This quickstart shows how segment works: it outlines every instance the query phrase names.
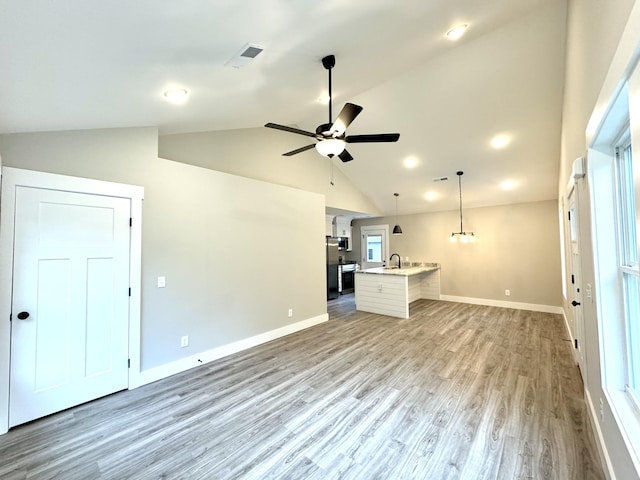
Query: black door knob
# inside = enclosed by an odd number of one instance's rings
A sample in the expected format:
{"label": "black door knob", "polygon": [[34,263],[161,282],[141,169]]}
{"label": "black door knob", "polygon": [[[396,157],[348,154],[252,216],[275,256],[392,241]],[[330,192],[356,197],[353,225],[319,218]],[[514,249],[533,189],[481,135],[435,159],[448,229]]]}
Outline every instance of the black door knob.
{"label": "black door knob", "polygon": [[574,300],[571,303],[574,307],[577,306],[581,305],[581,303]]}
{"label": "black door knob", "polygon": [[24,320],[28,318],[30,314],[27,312],[20,312],[19,314],[18,312],[17,318],[21,320]]}

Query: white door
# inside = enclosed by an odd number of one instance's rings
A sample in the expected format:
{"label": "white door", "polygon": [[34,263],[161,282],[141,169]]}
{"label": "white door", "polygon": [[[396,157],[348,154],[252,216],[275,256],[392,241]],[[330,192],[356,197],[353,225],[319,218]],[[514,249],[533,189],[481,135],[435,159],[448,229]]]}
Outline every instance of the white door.
{"label": "white door", "polygon": [[568,215],[571,250],[571,256],[570,297],[573,314],[575,333],[574,344],[575,358],[581,371],[583,378],[586,382],[586,367],[584,355],[584,322],[583,317],[581,284],[582,284],[580,257],[579,228],[579,222],[577,202],[577,192],[575,186],[569,194],[568,203]]}
{"label": "white door", "polygon": [[361,227],[362,240],[361,249],[361,253],[362,261],[361,268],[366,269],[384,266],[388,260],[388,253],[387,249],[388,239],[388,225],[380,226],[365,226]]}
{"label": "white door", "polygon": [[129,262],[131,199],[17,186],[15,200],[13,281],[9,415],[9,426],[17,425],[126,388],[128,383]]}

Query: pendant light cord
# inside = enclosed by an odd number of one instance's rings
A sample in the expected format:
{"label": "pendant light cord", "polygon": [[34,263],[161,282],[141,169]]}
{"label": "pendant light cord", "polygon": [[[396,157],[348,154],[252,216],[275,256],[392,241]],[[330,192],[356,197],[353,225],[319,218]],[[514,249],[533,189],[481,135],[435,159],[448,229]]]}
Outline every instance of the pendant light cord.
{"label": "pendant light cord", "polygon": [[396,216],[396,226],[399,225],[398,222],[398,201],[399,193],[394,193],[395,198]]}
{"label": "pendant light cord", "polygon": [[461,180],[462,172],[458,172],[459,184],[459,200],[460,220],[460,233],[464,232],[463,231],[462,209],[462,201],[461,184]]}

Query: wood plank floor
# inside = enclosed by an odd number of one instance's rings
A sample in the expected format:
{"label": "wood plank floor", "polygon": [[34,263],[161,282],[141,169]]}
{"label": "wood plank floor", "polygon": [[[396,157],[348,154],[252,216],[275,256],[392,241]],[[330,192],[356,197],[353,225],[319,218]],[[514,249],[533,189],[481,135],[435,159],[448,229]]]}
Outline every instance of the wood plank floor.
{"label": "wood plank floor", "polygon": [[353,294],[329,302],[329,322],[135,390],[126,391],[20,426],[0,438],[0,479],[45,479],[217,479],[396,479],[604,479],[587,414],[579,373],[571,358],[571,347],[559,315],[427,300],[413,303],[409,320],[354,311]]}

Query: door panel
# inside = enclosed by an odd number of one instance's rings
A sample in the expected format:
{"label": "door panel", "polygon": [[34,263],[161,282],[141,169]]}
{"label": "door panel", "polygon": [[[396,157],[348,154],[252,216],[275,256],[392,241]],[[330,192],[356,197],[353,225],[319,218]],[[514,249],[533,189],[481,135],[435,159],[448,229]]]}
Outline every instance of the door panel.
{"label": "door panel", "polygon": [[[13,318],[11,332],[11,358],[9,424],[13,426],[127,388],[128,384],[129,224],[131,205],[129,199],[16,186],[14,250]],[[17,312],[29,312],[29,317],[23,320],[17,319]]]}
{"label": "door panel", "polygon": [[571,298],[573,305],[574,332],[575,337],[574,342],[575,359],[579,366],[583,377],[586,382],[586,365],[584,353],[584,322],[582,306],[582,296],[581,289],[582,281],[580,251],[579,222],[577,191],[575,187],[570,193],[568,198],[569,222],[569,228],[571,247],[571,265],[572,273]]}
{"label": "door panel", "polygon": [[[34,391],[39,392],[54,388],[68,383],[69,379],[68,357],[69,353],[67,340],[71,333],[69,305],[70,277],[70,261],[66,259],[52,260],[43,259],[38,261],[37,285],[37,302],[36,307],[31,313],[29,321],[33,322],[36,311],[39,320],[35,322],[31,333],[28,328],[23,330],[22,342],[16,344],[15,348],[25,344],[35,343],[35,356],[26,356],[24,364],[24,373],[33,371],[35,375],[35,382]],[[23,354],[20,349],[12,350],[16,356]],[[15,361],[16,368],[21,364]],[[35,337],[30,339],[30,333]]]}
{"label": "door panel", "polygon": [[365,226],[361,227],[362,237],[361,254],[362,252],[362,269],[380,267],[386,265],[387,255],[388,231],[388,226]]}

